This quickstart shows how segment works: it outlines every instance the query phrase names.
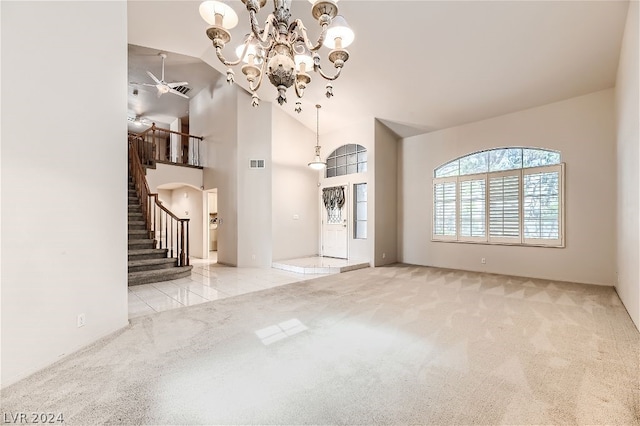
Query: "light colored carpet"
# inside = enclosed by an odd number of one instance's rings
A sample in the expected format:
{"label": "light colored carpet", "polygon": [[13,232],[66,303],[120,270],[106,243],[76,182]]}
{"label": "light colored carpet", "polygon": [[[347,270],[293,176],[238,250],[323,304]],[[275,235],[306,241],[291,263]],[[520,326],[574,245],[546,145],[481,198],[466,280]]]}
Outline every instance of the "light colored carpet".
{"label": "light colored carpet", "polygon": [[612,288],[401,265],[345,273],[135,319],[129,328],[86,349],[33,376],[2,391],[2,412],[63,411],[66,424],[389,424],[639,424],[640,336]]}

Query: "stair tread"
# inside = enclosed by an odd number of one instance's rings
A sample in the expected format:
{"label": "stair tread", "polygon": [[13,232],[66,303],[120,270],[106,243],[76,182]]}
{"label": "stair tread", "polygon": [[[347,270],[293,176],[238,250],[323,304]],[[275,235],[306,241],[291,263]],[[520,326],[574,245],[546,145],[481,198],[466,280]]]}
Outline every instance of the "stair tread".
{"label": "stair tread", "polygon": [[130,234],[138,234],[145,235],[149,232],[147,230],[143,229],[144,230],[129,229],[128,232]]}
{"label": "stair tread", "polygon": [[187,266],[176,266],[175,268],[167,269],[158,269],[158,270],[140,271],[127,273],[129,277],[140,276],[145,276],[162,275],[167,274],[172,272],[177,273],[189,271],[193,268],[192,264]]}
{"label": "stair tread", "polygon": [[189,265],[190,266],[182,266],[165,269],[157,269],[144,271],[130,272],[128,274],[128,286],[164,281],[190,276],[193,266]]}
{"label": "stair tread", "polygon": [[176,258],[158,258],[156,259],[133,260],[128,261],[128,267],[144,266],[153,265],[159,265],[178,262]]}
{"label": "stair tread", "polygon": [[155,241],[152,239],[132,239],[127,241],[129,245],[144,244],[152,243]]}
{"label": "stair tread", "polygon": [[153,254],[157,254],[161,252],[167,253],[168,249],[164,248],[166,249],[129,249],[128,251],[128,255],[138,255]]}

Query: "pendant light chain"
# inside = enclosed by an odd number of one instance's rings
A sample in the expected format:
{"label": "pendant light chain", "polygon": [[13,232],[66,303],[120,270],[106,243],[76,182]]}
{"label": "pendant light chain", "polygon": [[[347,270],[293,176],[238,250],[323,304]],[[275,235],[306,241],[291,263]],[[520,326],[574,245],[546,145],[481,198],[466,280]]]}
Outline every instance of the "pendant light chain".
{"label": "pendant light chain", "polygon": [[317,143],[316,141],[316,146],[319,146],[319,110],[321,107],[321,105],[317,104],[316,106],[317,116],[317,120],[316,137]]}

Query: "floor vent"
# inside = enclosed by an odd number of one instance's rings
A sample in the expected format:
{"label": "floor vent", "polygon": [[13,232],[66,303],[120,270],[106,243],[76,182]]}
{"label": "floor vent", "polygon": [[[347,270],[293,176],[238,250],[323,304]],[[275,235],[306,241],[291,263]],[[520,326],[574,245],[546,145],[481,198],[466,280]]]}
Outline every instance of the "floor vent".
{"label": "floor vent", "polygon": [[251,159],[250,162],[250,168],[253,169],[264,169],[265,167],[265,160],[263,159]]}

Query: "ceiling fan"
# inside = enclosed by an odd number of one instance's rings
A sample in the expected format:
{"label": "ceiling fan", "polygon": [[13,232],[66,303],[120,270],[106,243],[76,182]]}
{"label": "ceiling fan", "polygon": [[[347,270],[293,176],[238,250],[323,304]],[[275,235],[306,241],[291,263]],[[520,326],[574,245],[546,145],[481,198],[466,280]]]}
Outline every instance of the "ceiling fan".
{"label": "ceiling fan", "polygon": [[157,54],[162,58],[162,72],[160,80],[152,73],[150,71],[146,71],[149,76],[156,84],[146,83],[136,83],[132,82],[132,84],[155,87],[157,90],[157,94],[158,98],[166,93],[171,93],[180,96],[184,98],[189,99],[189,97],[175,89],[176,87],[180,86],[184,86],[190,84],[187,82],[181,82],[167,83],[164,79],[164,63],[167,56],[166,53],[161,53]]}
{"label": "ceiling fan", "polygon": [[127,118],[128,122],[130,122],[137,126],[147,126],[152,124],[150,120],[139,115],[133,116],[135,117],[129,116]]}

